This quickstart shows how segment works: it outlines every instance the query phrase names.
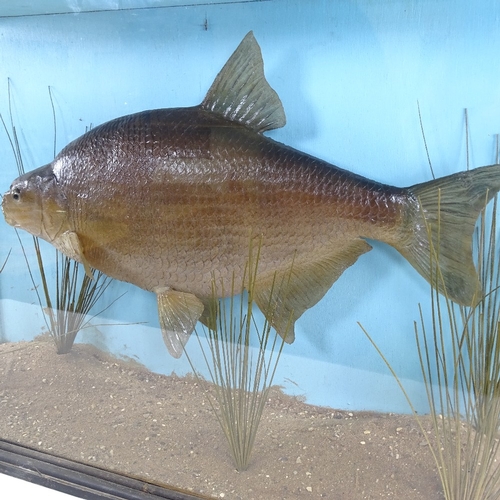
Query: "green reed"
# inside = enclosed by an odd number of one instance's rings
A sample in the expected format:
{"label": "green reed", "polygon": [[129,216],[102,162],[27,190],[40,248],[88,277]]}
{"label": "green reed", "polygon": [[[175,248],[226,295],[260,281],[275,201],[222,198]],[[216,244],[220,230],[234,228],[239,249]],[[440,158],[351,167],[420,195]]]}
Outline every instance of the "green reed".
{"label": "green reed", "polygon": [[0,273],[2,272],[6,265],[11,253],[11,249],[8,253],[6,258],[5,259],[5,260],[0,268]]}
{"label": "green reed", "polygon": [[[261,248],[254,259],[250,258],[243,279],[243,284],[247,291],[238,302],[234,294],[242,288],[232,278],[230,299],[219,301],[215,298],[226,295],[223,287],[218,287],[213,279],[213,301],[219,305],[213,308],[204,336],[195,332],[213,387],[205,392],[229,445],[237,470],[242,471],[248,468],[257,432],[283,347],[284,341],[271,326],[273,315],[278,314],[276,297],[283,298],[287,291],[289,275],[279,280],[275,278],[266,311],[266,319],[262,327],[258,326],[254,316],[254,308],[258,262]],[[203,378],[185,349],[187,358],[196,377],[203,383]],[[257,339],[258,349],[252,347],[252,338]]]}
{"label": "green reed", "polygon": [[[46,267],[38,238],[33,236],[33,243],[42,285],[44,301],[42,299],[23,244],[18,233],[18,238],[21,245],[27,268],[41,308],[46,315],[45,320],[49,332],[55,343],[58,354],[68,353],[72,347],[78,332],[88,324],[86,317],[104,293],[111,282],[109,278],[99,271],[91,268],[89,277],[83,270],[83,266],[55,250],[55,290],[51,293],[46,272]],[[0,113],[0,118],[10,143],[15,159],[19,175],[25,172],[22,152],[16,128],[14,124],[11,103],[10,79],[8,83],[10,127],[6,123]],[[54,135],[54,157],[56,153],[56,115],[51,90],[49,86],[49,95],[53,113]]]}
{"label": "green reed", "polygon": [[[72,349],[77,333],[88,325],[87,316],[110,284],[112,280],[101,272],[91,268],[92,277],[88,276],[83,269],[84,266],[55,250],[55,285],[54,300],[52,299],[45,271],[45,266],[39,244],[38,238],[33,237],[34,246],[38,264],[46,306],[44,307],[40,296],[36,287],[39,303],[49,320],[47,324],[48,330],[56,346],[57,354],[66,354]],[[23,246],[20,240],[30,276],[35,287],[35,281]],[[100,311],[97,315],[104,311]]]}

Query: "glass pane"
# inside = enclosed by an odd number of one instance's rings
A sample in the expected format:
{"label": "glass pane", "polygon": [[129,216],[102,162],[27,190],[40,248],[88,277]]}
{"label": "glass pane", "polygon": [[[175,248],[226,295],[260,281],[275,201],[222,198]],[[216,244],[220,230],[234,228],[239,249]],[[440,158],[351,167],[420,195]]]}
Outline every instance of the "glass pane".
{"label": "glass pane", "polygon": [[[3,213],[0,224],[0,438],[59,456],[214,498],[373,498],[388,495],[402,499],[441,498],[450,481],[458,481],[457,492],[493,476],[487,486],[496,495],[497,357],[497,285],[494,201],[482,219],[479,213],[500,187],[498,165],[463,175],[456,173],[498,163],[498,51],[500,36],[496,2],[484,0],[471,8],[464,2],[232,2],[231,3],[127,2],[109,8],[101,1],[89,12],[67,13],[73,2],[41,2],[35,11],[14,10],[15,2],[0,7],[0,94]],[[458,470],[453,459],[467,465],[451,479],[437,471]],[[483,294],[470,255],[471,244]]]}

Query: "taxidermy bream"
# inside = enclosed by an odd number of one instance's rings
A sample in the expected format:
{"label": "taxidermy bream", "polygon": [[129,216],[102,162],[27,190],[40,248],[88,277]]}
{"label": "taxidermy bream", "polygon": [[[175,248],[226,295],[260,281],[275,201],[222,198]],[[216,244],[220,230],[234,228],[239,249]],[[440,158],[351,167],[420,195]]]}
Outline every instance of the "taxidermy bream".
{"label": "taxidermy bream", "polygon": [[161,329],[170,354],[178,358],[198,319],[207,325],[215,308],[212,283],[220,291],[239,293],[232,285],[242,283],[251,247],[260,251],[254,291],[257,305],[288,343],[294,340],[294,324],[303,312],[317,303],[348,266],[371,248],[364,238],[376,239],[394,246],[428,281],[430,277],[430,247],[427,224],[434,225],[433,243],[439,258],[447,295],[459,304],[470,305],[481,298],[481,288],[472,258],[472,234],[479,212],[500,188],[500,165],[484,167],[406,188],[398,188],[371,181],[265,137],[263,132],[286,125],[281,101],[264,77],[261,51],[252,33],[248,34],[222,69],[201,105],[193,107],[152,110],[118,118],[94,128],[71,143],[49,164],[15,179],[1,204],[7,222],[48,241],[69,257],[119,279],[156,293]]}

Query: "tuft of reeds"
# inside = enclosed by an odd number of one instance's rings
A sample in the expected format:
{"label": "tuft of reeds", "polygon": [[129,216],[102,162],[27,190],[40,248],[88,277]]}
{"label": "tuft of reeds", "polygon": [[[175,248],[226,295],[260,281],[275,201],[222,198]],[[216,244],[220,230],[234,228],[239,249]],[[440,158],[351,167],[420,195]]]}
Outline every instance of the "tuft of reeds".
{"label": "tuft of reeds", "polygon": [[[58,354],[68,353],[72,347],[78,332],[88,324],[86,317],[105,291],[111,282],[110,278],[92,268],[90,270],[91,278],[82,269],[82,265],[55,250],[55,266],[56,272],[54,298],[52,298],[48,283],[44,260],[38,237],[33,237],[33,243],[42,285],[44,301],[38,291],[38,286],[35,279],[24,247],[18,234],[24,257],[40,306],[48,319],[46,323],[49,333],[53,339]],[[10,79],[8,83],[9,103],[10,131],[1,113],[0,118],[10,143],[15,159],[19,175],[25,172],[22,153],[12,115],[10,85]],[[54,135],[54,157],[56,153],[56,119],[52,93],[49,86],[49,95],[53,113]]]}
{"label": "tuft of reeds", "polygon": [[[475,242],[477,257],[477,267],[481,277],[484,290],[484,298],[474,307],[460,306],[452,302],[446,294],[440,296],[437,291],[439,283],[445,289],[439,263],[439,255],[431,248],[430,262],[432,271],[431,288],[431,317],[428,321],[419,305],[420,321],[415,323],[415,336],[420,364],[429,405],[433,434],[429,435],[396,374],[367,332],[363,330],[384,360],[401,388],[417,420],[434,457],[446,500],[483,500],[500,498],[500,436],[499,432],[500,416],[500,314],[499,275],[500,253],[497,248],[497,216],[498,200],[496,196],[490,211],[483,210],[478,223]],[[429,227],[429,231],[440,229]]]}
{"label": "tuft of reeds", "polygon": [[[283,347],[284,341],[271,326],[273,316],[278,313],[278,304],[277,297],[283,297],[287,292],[289,275],[279,280],[275,278],[266,312],[266,319],[262,327],[258,326],[254,315],[255,289],[260,248],[255,258],[250,258],[243,277],[243,284],[246,289],[246,296],[242,295],[239,304],[235,292],[243,287],[237,285],[233,276],[229,299],[217,301],[218,307],[213,308],[204,337],[197,329],[195,333],[213,386],[204,391],[227,440],[237,471],[247,470],[257,432]],[[203,386],[204,379],[185,349],[187,358],[195,375]],[[226,294],[221,284],[220,288],[213,279],[213,300]],[[257,347],[252,347],[253,341],[257,341]]]}
{"label": "tuft of reeds", "polygon": [[[44,307],[40,296],[36,287],[39,302],[48,319],[48,330],[55,344],[57,354],[65,354],[70,352],[79,331],[86,327],[89,322],[87,316],[110,284],[112,280],[101,272],[91,268],[92,279],[85,272],[82,265],[61,254],[56,249],[55,254],[56,266],[54,302],[53,302],[45,273],[45,269],[38,239],[34,237],[34,243],[46,306]],[[24,255],[32,282],[35,283],[28,260],[23,248]]]}
{"label": "tuft of reeds", "polygon": [[[486,210],[481,215],[476,243],[478,256],[478,268],[483,280],[484,298],[474,307],[465,307],[454,304],[447,295],[442,298],[432,289],[431,332],[426,326],[426,322],[421,311],[420,328],[415,328],[418,352],[427,393],[435,437],[434,449],[446,500],[482,500],[500,497],[499,441],[498,428],[500,421],[500,393],[499,389],[500,361],[498,341],[500,314],[500,303],[498,295],[499,254],[496,250],[496,220],[497,198],[495,197],[490,223],[487,225]],[[439,256],[432,252],[431,261],[434,269],[433,284],[443,283],[439,265]]]}
{"label": "tuft of reeds", "polygon": [[497,426],[500,415],[500,340],[499,336],[500,308],[500,296],[499,292],[500,284],[500,253],[497,248],[497,223],[498,197],[495,196],[491,210],[489,227],[486,226],[487,216],[484,210],[481,216],[480,224],[477,230],[478,272],[487,294],[467,318],[467,311],[461,311],[470,333],[465,338],[467,355],[471,358],[470,367],[474,371],[471,389],[475,398],[475,426],[478,430],[490,428],[492,416],[497,419]]}
{"label": "tuft of reeds", "polygon": [[[485,204],[477,225],[474,242],[477,259],[477,269],[483,286],[484,296],[475,307],[462,307],[452,302],[446,294],[440,296],[436,290],[441,283],[441,290],[445,288],[439,264],[439,256],[432,246],[429,257],[432,271],[431,288],[431,316],[429,329],[421,306],[419,304],[420,322],[414,324],[415,335],[420,364],[428,400],[433,431],[431,437],[424,429],[423,424],[401,382],[388,361],[364,328],[360,325],[367,337],[381,356],[402,390],[430,448],[437,467],[446,500],[491,500],[500,498],[500,327],[500,253],[497,248],[497,228],[498,196],[494,197],[492,205],[488,210],[486,195]],[[466,153],[467,167],[469,171],[469,138],[468,113],[465,109]],[[422,133],[432,175],[434,176],[420,117]],[[499,163],[499,141],[496,137],[496,163]],[[439,231],[439,221],[436,227],[427,227],[428,232]]]}

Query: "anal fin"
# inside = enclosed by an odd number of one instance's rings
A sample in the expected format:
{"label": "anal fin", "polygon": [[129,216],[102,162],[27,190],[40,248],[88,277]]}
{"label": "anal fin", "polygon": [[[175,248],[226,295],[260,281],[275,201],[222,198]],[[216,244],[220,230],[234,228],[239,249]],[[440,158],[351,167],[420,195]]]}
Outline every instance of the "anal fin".
{"label": "anal fin", "polygon": [[168,288],[159,288],[155,290],[157,296],[157,300],[160,324],[164,341],[169,352],[173,357],[178,358],[182,355],[184,347],[194,329],[196,324],[204,310],[204,304],[193,294],[175,291]]}
{"label": "anal fin", "polygon": [[303,262],[295,262],[289,269],[277,272],[264,277],[258,277],[255,289],[255,301],[270,323],[287,343],[292,343],[295,337],[294,328],[295,321],[308,309],[317,303],[346,269],[356,262],[359,256],[371,249],[370,245],[362,239],[357,239],[325,256],[319,259]]}

